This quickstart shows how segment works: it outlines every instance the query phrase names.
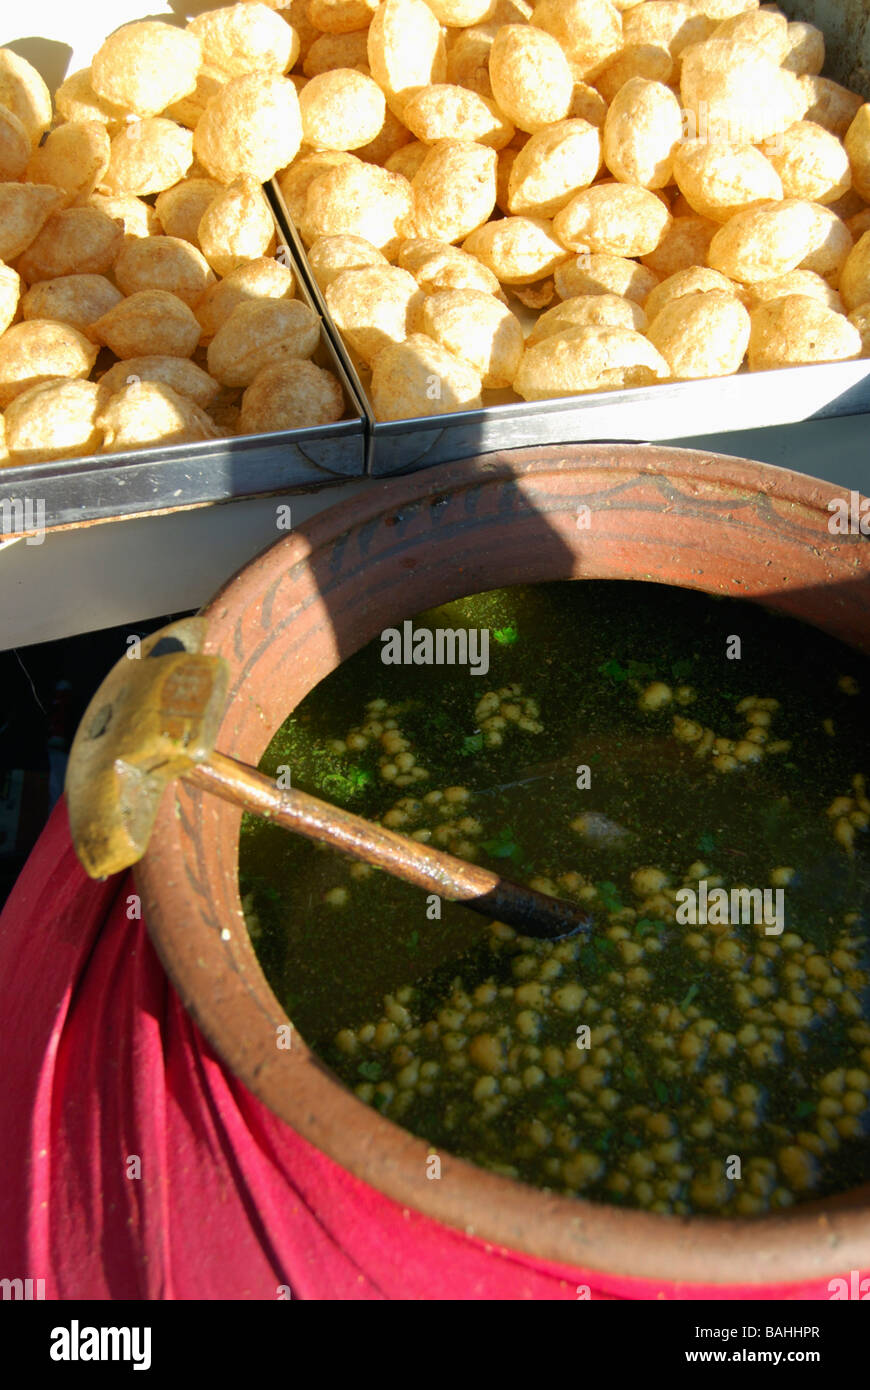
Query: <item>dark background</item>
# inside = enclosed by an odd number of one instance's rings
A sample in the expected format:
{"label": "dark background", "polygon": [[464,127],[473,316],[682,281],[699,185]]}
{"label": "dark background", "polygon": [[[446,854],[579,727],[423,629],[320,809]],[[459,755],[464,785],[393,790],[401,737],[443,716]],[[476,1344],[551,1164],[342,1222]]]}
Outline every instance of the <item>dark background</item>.
{"label": "dark background", "polygon": [[82,714],[103,677],[127,649],[127,638],[135,634],[142,638],[184,614],[178,612],[137,624],[122,626],[0,653],[0,906],[6,900],[62,789],[68,751]]}

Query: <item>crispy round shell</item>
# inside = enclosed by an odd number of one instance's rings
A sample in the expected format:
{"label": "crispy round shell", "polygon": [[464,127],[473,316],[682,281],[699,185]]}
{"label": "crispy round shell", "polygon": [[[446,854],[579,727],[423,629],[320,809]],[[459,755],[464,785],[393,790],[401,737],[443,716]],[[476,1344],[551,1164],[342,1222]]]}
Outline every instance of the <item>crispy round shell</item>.
{"label": "crispy round shell", "polygon": [[95,362],[98,349],[71,325],[42,320],[31,320],[11,325],[0,338],[0,408],[5,409],[16,396],[41,382],[55,378],[87,378]]}
{"label": "crispy round shell", "polygon": [[230,387],[248,387],[262,367],[286,358],[309,358],[320,342],[320,320],[310,308],[299,300],[266,298],[243,303],[237,306],[219,328],[208,346],[207,361],[209,374],[223,385]]}
{"label": "crispy round shell", "polygon": [[623,44],[623,31],[620,16],[610,0],[538,0],[532,16],[532,23],[551,34],[585,80],[592,81],[619,52]]}
{"label": "crispy round shell", "polygon": [[851,177],[849,157],[841,142],[823,127],[809,121],[798,121],[770,142],[764,151],[780,178],[784,197],[801,198],[827,205],[842,197],[851,188]]}
{"label": "crispy round shell", "polygon": [[716,222],[725,223],[736,213],[761,200],[780,200],[783,196],[783,186],[776,169],[760,150],[751,145],[693,139],[681,144],[675,151],[673,165],[674,180],[692,208],[696,213]]}
{"label": "crispy round shell", "polygon": [[[411,186],[403,176],[358,161],[334,167],[309,184],[301,230],[308,244],[323,236],[346,235],[361,236],[377,247],[388,260],[392,259],[408,230],[413,207]],[[494,161],[494,152],[488,152]]]}
{"label": "crispy round shell", "polygon": [[89,205],[95,207],[120,224],[125,236],[150,236],[159,234],[163,229],[158,215],[154,207],[135,195],[131,194],[109,195],[95,192],[88,200]]}
{"label": "crispy round shell", "polygon": [[499,282],[493,272],[474,256],[459,248],[433,238],[413,238],[402,243],[397,260],[400,267],[411,272],[424,292],[429,295],[445,289],[477,289],[495,295],[500,291]]}
{"label": "crispy round shell", "polygon": [[320,238],[311,245],[308,252],[308,259],[311,270],[318,285],[323,291],[335,279],[346,270],[359,269],[367,265],[387,265],[386,259],[378,249],[362,237],[344,235]]}
{"label": "crispy round shell", "polygon": [[821,125],[827,130],[841,139],[845,137],[850,125],[862,104],[862,98],[831,79],[816,75],[803,75],[797,79],[804,108],[799,117]]}
{"label": "crispy round shell", "polygon": [[388,171],[403,175],[411,183],[419,170],[431,147],[420,141],[412,139],[390,155],[385,162],[384,166]]}
{"label": "crispy round shell", "polygon": [[400,118],[405,104],[421,88],[444,81],[446,76],[446,53],[444,39],[438,20],[424,0],[382,0],[368,28],[367,53],[371,75],[384,93],[388,103]]}
{"label": "crispy round shell", "polygon": [[647,314],[636,302],[613,294],[605,293],[578,296],[558,303],[540,315],[526,338],[526,346],[531,347],[549,336],[561,334],[572,328],[588,326],[608,326],[625,328],[639,332],[645,332],[647,324]]}
{"label": "crispy round shell", "polygon": [[325,289],[326,304],[336,324],[355,353],[366,363],[371,365],[379,351],[389,343],[401,342],[417,327],[424,297],[414,277],[408,271],[392,266],[371,265],[343,272]]}
{"label": "crispy round shell", "polygon": [[605,118],[602,143],[604,162],[617,180],[651,189],[663,188],[672,181],[674,156],[682,137],[683,127],[680,105],[672,90],[663,83],[638,76],[630,79],[615,96]]}
{"label": "crispy round shell", "polygon": [[509,171],[507,191],[507,205],[511,214],[551,218],[579,192],[593,182],[601,166],[601,140],[597,127],[582,119],[569,119],[555,124],[531,136],[522,149],[516,152]]}
{"label": "crispy round shell", "polygon": [[263,367],[245,391],[242,400],[240,420],[240,428],[243,433],[255,433],[322,426],[341,420],[345,410],[344,396],[341,385],[332,373],[307,360],[289,359],[287,361]]}
{"label": "crispy round shell", "polygon": [[443,140],[433,146],[423,160],[411,184],[413,199],[413,221],[417,236],[433,238],[450,243],[461,240],[487,221],[495,207],[497,155],[490,147],[469,141]]}
{"label": "crispy round shell", "polygon": [[289,166],[278,174],[277,181],[291,219],[298,228],[303,223],[308,189],[314,181],[333,168],[341,164],[355,164],[360,162],[356,156],[344,151],[319,151],[297,156]]}
{"label": "crispy round shell", "polygon": [[64,192],[68,203],[85,200],[94,191],[108,169],[110,158],[110,140],[106,127],[97,121],[65,123],[49,133],[45,140],[33,153],[28,163],[26,177],[29,182],[56,186]]}
{"label": "crispy round shell", "polygon": [[861,357],[870,357],[870,300],[851,312],[848,316],[848,320],[859,332],[862,343]]}
{"label": "crispy round shell", "polygon": [[10,48],[2,47],[0,51],[0,106],[12,112],[26,129],[32,145],[35,147],[52,123],[52,105],[50,93],[41,75],[31,63]]}
{"label": "crispy round shell", "polygon": [[232,77],[255,71],[282,74],[292,68],[299,55],[300,47],[299,37],[292,25],[265,5],[248,1],[204,12],[192,18],[186,29],[200,41],[203,62]]}
{"label": "crispy round shell", "polygon": [[195,87],[192,92],[168,106],[162,114],[167,118],[193,131],[201,118],[209,101],[220,89],[228,79],[228,75],[215,68],[203,67],[198,73]]}
{"label": "crispy round shell", "polygon": [[302,122],[296,89],[292,81],[277,74],[253,72],[231,79],[209,101],[193,135],[193,151],[209,175],[226,185],[245,174],[263,184],[293,160],[302,142]]}
{"label": "crispy round shell", "polygon": [[483,387],[496,389],[510,386],[517,371],[523,350],[523,332],[519,321],[507,306],[486,291],[468,289],[451,289],[437,292],[427,297],[422,310],[422,331],[480,374]]}
{"label": "crispy round shell", "polygon": [[155,210],[163,230],[169,236],[183,239],[199,247],[198,230],[199,223],[205,210],[223,187],[216,181],[203,176],[185,179],[160,193],[155,200]]}
{"label": "crispy round shell", "polygon": [[451,413],[455,411],[479,409],[482,405],[480,377],[474,370],[425,334],[415,333],[403,341],[387,345],[378,353],[373,366],[370,393],[376,418],[383,421]]}
{"label": "crispy round shell", "polygon": [[858,241],[865,231],[870,230],[870,208],[865,208],[846,219],[846,225],[854,240]]}
{"label": "crispy round shell", "polygon": [[495,8],[493,0],[429,0],[430,7],[441,25],[448,27],[461,28],[478,24],[486,20]]}
{"label": "crispy round shell", "polygon": [[24,125],[14,113],[0,106],[0,181],[11,181],[20,179],[24,174],[31,156],[32,150],[30,137]]}
{"label": "crispy round shell", "polygon": [[55,92],[55,107],[58,118],[68,122],[97,121],[106,127],[110,135],[123,125],[127,116],[131,114],[127,109],[106,102],[96,94],[91,84],[91,68],[87,67],[74,72],[66,77]]}
{"label": "crispy round shell", "polygon": [[670,275],[653,288],[645,302],[644,308],[650,323],[667,304],[684,296],[714,291],[731,294],[742,300],[743,290],[719,272],[702,265],[682,269]]}
{"label": "crispy round shell", "polygon": [[5,437],[11,463],[17,465],[85,456],[97,452],[102,442],[102,433],[97,424],[97,417],[104,400],[104,393],[99,385],[82,379],[65,379],[42,382],[21,393],[7,406],[5,414]]}
{"label": "crispy round shell", "polygon": [[720,228],[711,241],[708,253],[709,265],[732,279],[747,283],[774,278],[798,267],[808,252],[815,222],[811,204],[801,200],[785,200],[756,205],[736,214]]}
{"label": "crispy round shell", "polygon": [[839,286],[841,296],[848,311],[853,311],[870,300],[870,230],[861,236],[850,252],[841,272]]}
{"label": "crispy round shell", "polygon": [[652,191],[630,184],[597,184],[579,193],[554,218],[553,229],[556,236],[567,249],[580,252],[605,253],[632,258],[651,253],[660,244],[671,223],[671,216],[666,206]]}
{"label": "crispy round shell", "polygon": [[673,59],[673,72],[671,80],[677,83],[679,79],[683,53],[690,46],[704,41],[712,35],[717,25],[717,18],[711,14],[716,0],[706,0],[704,11],[683,0],[652,0],[629,9],[623,16],[623,39],[626,47],[642,43],[666,48]]}
{"label": "crispy round shell", "polygon": [[800,268],[811,270],[823,276],[834,288],[838,287],[840,275],[854,244],[851,232],[839,216],[831,209],[818,203],[806,203],[806,207],[810,210],[811,226],[807,251],[800,263]]}
{"label": "crispy round shell", "polygon": [[803,115],[803,99],[797,76],[778,67],[778,63],[750,43],[714,37],[704,42],[690,47],[683,54],[680,83],[681,103],[694,119],[694,128],[686,132],[699,138],[723,139],[735,143],[755,143],[784,130]]}
{"label": "crispy round shell", "polygon": [[8,263],[15,260],[34,241],[51,214],[64,203],[63,193],[54,186],[38,186],[11,181],[0,183],[0,258]]}
{"label": "crispy round shell", "polygon": [[693,214],[685,216],[674,216],[664,236],[655,249],[643,257],[643,263],[664,279],[680,270],[706,263],[710,243],[718,228],[718,224],[702,216]]}
{"label": "crispy round shell", "polygon": [[663,306],[649,325],[647,337],[667,361],[673,380],[687,380],[731,375],[740,368],[747,350],[750,332],[750,318],[746,309],[732,293],[714,289],[673,298]]}
{"label": "crispy round shell", "polygon": [[154,355],[191,357],[199,341],[200,326],[190,307],[175,295],[161,290],[139,291],[124,299],[93,323],[88,330],[88,336],[95,342],[108,346],[115,355],[122,359]]}
{"label": "crispy round shell", "polygon": [[383,123],[373,139],[357,150],[357,156],[366,162],[385,167],[389,159],[412,142],[411,132],[387,105],[385,109]]}
{"label": "crispy round shell", "polygon": [[751,331],[748,353],[748,367],[754,371],[801,364],[840,361],[859,357],[863,348],[859,330],[845,317],[833,311],[816,299],[801,295],[789,295],[760,305],[751,313]]}
{"label": "crispy round shell", "polygon": [[350,68],[340,68],[312,78],[301,91],[299,98],[304,143],[313,150],[355,150],[374,140],[383,126],[386,107],[383,93],[372,78]]}
{"label": "crispy round shell", "polygon": [[763,303],[789,295],[797,294],[814,298],[839,313],[846,312],[840,295],[828,282],[815,272],[802,269],[796,269],[774,279],[744,286],[744,301],[750,312]]}
{"label": "crispy round shell", "polygon": [[215,282],[215,276],[201,252],[187,241],[164,235],[153,237],[126,239],[114,264],[114,281],[125,296],[144,290],[166,290],[193,307],[209,286]]}
{"label": "crispy round shell", "polygon": [[308,13],[316,28],[330,34],[340,35],[363,29],[369,24],[378,7],[377,0],[309,0]]}
{"label": "crispy round shell", "polygon": [[[21,279],[15,269],[0,261],[0,336],[4,333],[18,315],[22,288]],[[51,317],[52,315],[46,314],[39,317]]]}
{"label": "crispy round shell", "polygon": [[124,127],[112,138],[109,165],[100,183],[100,191],[115,195],[126,194],[145,196],[160,192],[181,180],[190,168],[193,161],[193,133],[189,130],[164,116],[134,121]]}
{"label": "crispy round shell", "polygon": [[646,266],[630,258],[606,253],[581,253],[557,267],[554,273],[555,290],[563,301],[579,295],[609,293],[626,297],[643,306],[652,289],[659,283],[659,276]]}
{"label": "crispy round shell", "polygon": [[268,299],[293,299],[295,292],[295,276],[290,268],[271,258],[262,257],[241,265],[209,288],[196,305],[195,312],[202,328],[202,338],[205,342],[212,338],[236,307],[243,303]]}
{"label": "crispy round shell", "polygon": [[595,79],[595,85],[607,104],[611,104],[626,82],[635,77],[642,77],[656,82],[669,83],[675,67],[669,51],[665,45],[652,43],[632,43],[624,46],[617,55]]}
{"label": "crispy round shell", "polygon": [[186,357],[151,355],[131,358],[118,362],[100,377],[99,384],[110,396],[118,393],[126,386],[141,381],[161,383],[169,386],[180,395],[192,400],[200,408],[205,409],[215,400],[221,389],[220,384],[201,368]]}
{"label": "crispy round shell", "polygon": [[109,36],[95,54],[91,67],[91,84],[96,94],[105,101],[145,117],[155,116],[169,105],[193,90],[202,58],[200,43],[193,33],[154,19],[126,24]]}
{"label": "crispy round shell", "polygon": [[531,284],[553,273],[556,268],[569,258],[569,254],[554,234],[554,224],[544,219],[521,217],[508,217],[497,221],[489,222],[472,233],[464,242],[463,249],[474,255],[486,265],[502,284],[519,286]]}
{"label": "crispy round shell", "polygon": [[525,351],[513,388],[526,400],[539,400],[595,391],[645,386],[669,377],[668,365],[650,342],[640,333],[624,328],[605,326],[582,326],[549,336]]}
{"label": "crispy round shell", "polygon": [[260,185],[249,176],[243,176],[219,192],[207,205],[197,226],[197,237],[203,256],[216,274],[224,277],[246,262],[263,256],[269,249],[275,234],[274,218]]}
{"label": "crispy round shell", "polygon": [[307,51],[303,66],[304,75],[309,78],[340,68],[355,68],[368,71],[367,38],[367,29],[360,29],[352,32],[341,34],[320,33]]}
{"label": "crispy round shell", "polygon": [[568,119],[584,119],[601,131],[606,115],[607,103],[595,87],[576,79],[574,66],[571,68],[574,78],[571,101],[567,115]]}
{"label": "crispy round shell", "polygon": [[72,274],[52,279],[42,280],[32,285],[21,298],[21,312],[24,320],[47,319],[69,324],[83,333],[99,318],[122,300],[123,294],[105,276],[96,274]]}
{"label": "crispy round shell", "polygon": [[497,150],[504,148],[514,136],[515,129],[493,100],[457,85],[437,84],[419,90],[405,105],[402,120],[413,136],[430,145],[442,139],[454,139],[475,141]]}
{"label": "crispy round shell", "polygon": [[97,417],[97,425],[104,435],[103,452],[120,452],[150,446],[163,446],[192,443],[221,437],[222,432],[215,424],[193,401],[160,382],[142,381],[126,385],[106,402]]}
{"label": "crispy round shell", "polygon": [[785,53],[780,60],[781,66],[799,75],[820,73],[825,62],[825,44],[823,32],[807,22],[797,21],[787,23],[787,40]]}
{"label": "crispy round shell", "polygon": [[865,202],[870,202],[870,103],[865,103],[856,112],[844,136],[845,151],[850,162],[852,183],[856,191]]}
{"label": "crispy round shell", "polygon": [[106,214],[91,205],[64,208],[51,216],[19,260],[18,269],[28,283],[70,274],[103,274],[111,270],[119,254],[124,237],[121,226]]}
{"label": "crispy round shell", "polygon": [[524,25],[508,24],[497,31],[490,51],[489,71],[494,99],[505,114],[520,129],[532,133],[567,117],[572,100],[574,80],[565,54],[556,39],[542,29]]}
{"label": "crispy round shell", "polygon": [[448,81],[491,99],[493,95],[489,72],[489,53],[499,25],[491,23],[486,23],[467,28],[455,37],[447,52],[446,76]]}
{"label": "crispy round shell", "polygon": [[747,44],[776,63],[781,65],[789,49],[788,22],[785,16],[756,8],[748,8],[721,21],[710,37],[717,39],[728,39]]}

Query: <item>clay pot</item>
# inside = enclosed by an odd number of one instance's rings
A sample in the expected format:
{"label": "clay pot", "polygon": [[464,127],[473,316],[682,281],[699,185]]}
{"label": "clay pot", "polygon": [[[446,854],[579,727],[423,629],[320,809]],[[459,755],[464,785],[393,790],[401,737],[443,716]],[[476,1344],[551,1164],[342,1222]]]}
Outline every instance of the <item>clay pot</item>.
{"label": "clay pot", "polygon": [[[581,445],[496,454],[376,484],[356,499],[321,513],[247,566],[208,604],[209,649],[224,655],[231,669],[230,700],[217,747],[255,765],[290,710],[332,669],[388,626],[431,606],[486,589],[540,581],[591,578],[650,580],[755,600],[805,620],[864,650],[870,649],[870,547],[860,535],[831,535],[827,502],[840,494],[828,484],[765,465],[697,452],[646,446]],[[236,881],[240,812],[179,783],[166,793],[149,851],[138,872],[150,933],[172,981],[202,1031],[231,1068],[278,1116],[347,1169],[401,1204],[498,1245],[611,1278],[722,1285],[722,1294],[773,1285],[813,1283],[824,1298],[825,1280],[844,1271],[870,1268],[870,1188],[752,1221],[682,1220],[547,1194],[442,1153],[441,1181],[425,1181],[427,1145],[359,1101],[294,1033],[290,1050],[276,1047],[277,1029],[289,1021],[262,974],[245,929]],[[591,526],[582,525],[582,506],[591,508]]]}

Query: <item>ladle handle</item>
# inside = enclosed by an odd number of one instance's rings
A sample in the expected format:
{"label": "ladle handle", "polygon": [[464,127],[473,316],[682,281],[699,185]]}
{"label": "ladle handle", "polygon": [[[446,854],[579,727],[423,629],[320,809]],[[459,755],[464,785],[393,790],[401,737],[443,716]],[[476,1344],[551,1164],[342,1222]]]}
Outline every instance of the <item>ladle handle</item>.
{"label": "ladle handle", "polygon": [[574,905],[512,882],[493,872],[413,840],[296,789],[280,789],[262,773],[214,750],[206,761],[200,762],[187,775],[185,780],[236,805],[449,900],[460,902],[474,911],[517,928],[524,935],[545,939],[557,939],[588,928],[591,920]]}

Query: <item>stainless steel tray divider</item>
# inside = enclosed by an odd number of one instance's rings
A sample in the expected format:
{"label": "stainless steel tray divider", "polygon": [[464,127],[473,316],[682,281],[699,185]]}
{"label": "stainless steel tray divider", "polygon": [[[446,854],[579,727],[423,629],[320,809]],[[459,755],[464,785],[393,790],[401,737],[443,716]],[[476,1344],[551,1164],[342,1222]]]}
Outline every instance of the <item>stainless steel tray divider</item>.
{"label": "stainless steel tray divider", "polygon": [[354,395],[360,402],[366,429],[367,445],[367,472],[373,473],[374,438],[377,425],[366,390],[341,334],[332,320],[322,291],[313,274],[301,236],[291,218],[277,180],[273,178],[266,188],[278,226],[292,258],[304,277],[307,293],[324,323],[335,356],[341,364],[345,375],[353,385]]}

